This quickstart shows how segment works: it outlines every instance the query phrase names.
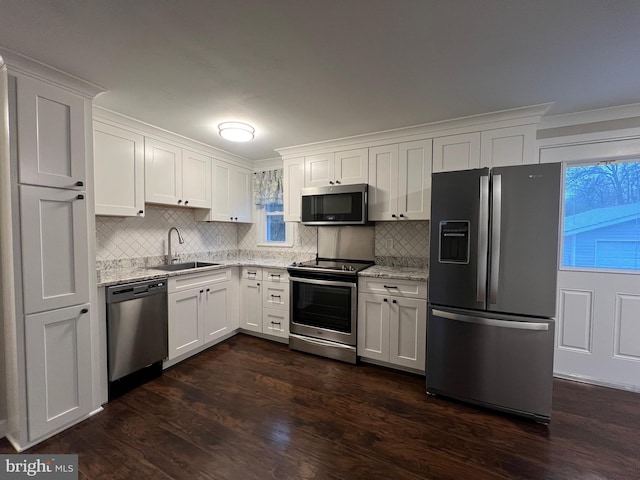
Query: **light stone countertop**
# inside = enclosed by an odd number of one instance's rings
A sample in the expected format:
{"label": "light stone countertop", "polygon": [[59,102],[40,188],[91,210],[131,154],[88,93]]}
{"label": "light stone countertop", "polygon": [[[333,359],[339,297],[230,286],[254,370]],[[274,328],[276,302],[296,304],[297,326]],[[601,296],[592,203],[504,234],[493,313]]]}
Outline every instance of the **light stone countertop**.
{"label": "light stone countertop", "polygon": [[[187,270],[169,272],[149,267],[119,268],[98,271],[98,287],[105,287],[129,282],[150,280],[192,273],[198,273],[217,270],[235,266],[245,266],[261,268],[272,268],[285,269],[293,262],[289,259],[269,258],[255,258],[215,259],[199,258],[198,261],[217,263],[218,265]],[[428,268],[374,265],[358,273],[359,276],[424,281],[428,281]]]}
{"label": "light stone countertop", "polygon": [[357,274],[362,277],[373,277],[422,281],[428,281],[428,268],[405,267],[393,266],[374,265],[362,271]]}
{"label": "light stone countertop", "polygon": [[238,266],[249,266],[254,267],[286,269],[292,262],[284,259],[264,258],[245,258],[227,259],[223,260],[200,258],[199,261],[215,263],[219,265],[169,272],[156,269],[152,267],[118,268],[98,271],[98,287],[105,287],[130,282],[141,281],[187,274],[192,273],[198,273],[217,270],[229,267]]}

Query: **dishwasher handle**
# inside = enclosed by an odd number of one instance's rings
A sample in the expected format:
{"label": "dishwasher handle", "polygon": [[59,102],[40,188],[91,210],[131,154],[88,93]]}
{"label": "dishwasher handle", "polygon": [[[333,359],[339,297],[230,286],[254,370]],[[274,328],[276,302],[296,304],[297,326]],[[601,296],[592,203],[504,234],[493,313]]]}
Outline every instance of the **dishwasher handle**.
{"label": "dishwasher handle", "polygon": [[148,281],[136,282],[132,283],[115,285],[107,288],[106,297],[106,303],[108,304],[117,303],[137,298],[160,294],[166,294],[167,290],[167,279],[165,278]]}

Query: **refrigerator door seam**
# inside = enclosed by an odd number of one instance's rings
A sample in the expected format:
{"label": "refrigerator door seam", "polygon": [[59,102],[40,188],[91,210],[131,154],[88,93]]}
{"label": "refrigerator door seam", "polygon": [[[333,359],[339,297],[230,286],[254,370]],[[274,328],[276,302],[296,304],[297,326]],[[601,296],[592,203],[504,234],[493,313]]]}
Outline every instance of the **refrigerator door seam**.
{"label": "refrigerator door seam", "polygon": [[549,323],[545,322],[528,322],[503,320],[490,318],[476,317],[434,309],[432,309],[432,314],[438,317],[452,320],[481,325],[513,329],[545,331],[549,329]]}

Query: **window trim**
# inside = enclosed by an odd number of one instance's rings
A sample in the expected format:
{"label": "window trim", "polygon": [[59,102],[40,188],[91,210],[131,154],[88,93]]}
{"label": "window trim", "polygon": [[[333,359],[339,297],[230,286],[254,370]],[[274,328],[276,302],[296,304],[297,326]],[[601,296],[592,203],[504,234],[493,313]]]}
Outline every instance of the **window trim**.
{"label": "window trim", "polygon": [[[285,222],[285,242],[266,242],[266,221],[268,213],[274,214],[274,212],[267,212],[267,207],[259,208],[255,206],[255,218],[258,219],[257,224],[257,240],[256,245],[259,247],[292,248],[294,245],[293,237],[294,239],[293,224],[290,222]],[[284,208],[282,212],[276,212],[278,214],[282,214],[284,217]]]}

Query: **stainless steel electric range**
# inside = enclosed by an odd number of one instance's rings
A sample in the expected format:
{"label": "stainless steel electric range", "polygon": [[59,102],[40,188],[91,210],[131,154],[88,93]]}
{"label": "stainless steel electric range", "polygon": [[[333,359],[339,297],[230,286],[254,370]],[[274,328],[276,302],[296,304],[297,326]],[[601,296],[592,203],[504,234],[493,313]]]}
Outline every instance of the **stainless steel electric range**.
{"label": "stainless steel electric range", "polygon": [[318,255],[315,261],[295,263],[288,267],[290,282],[290,331],[289,348],[356,364],[357,322],[357,284],[358,272],[374,264],[374,228],[368,227],[318,227]]}

